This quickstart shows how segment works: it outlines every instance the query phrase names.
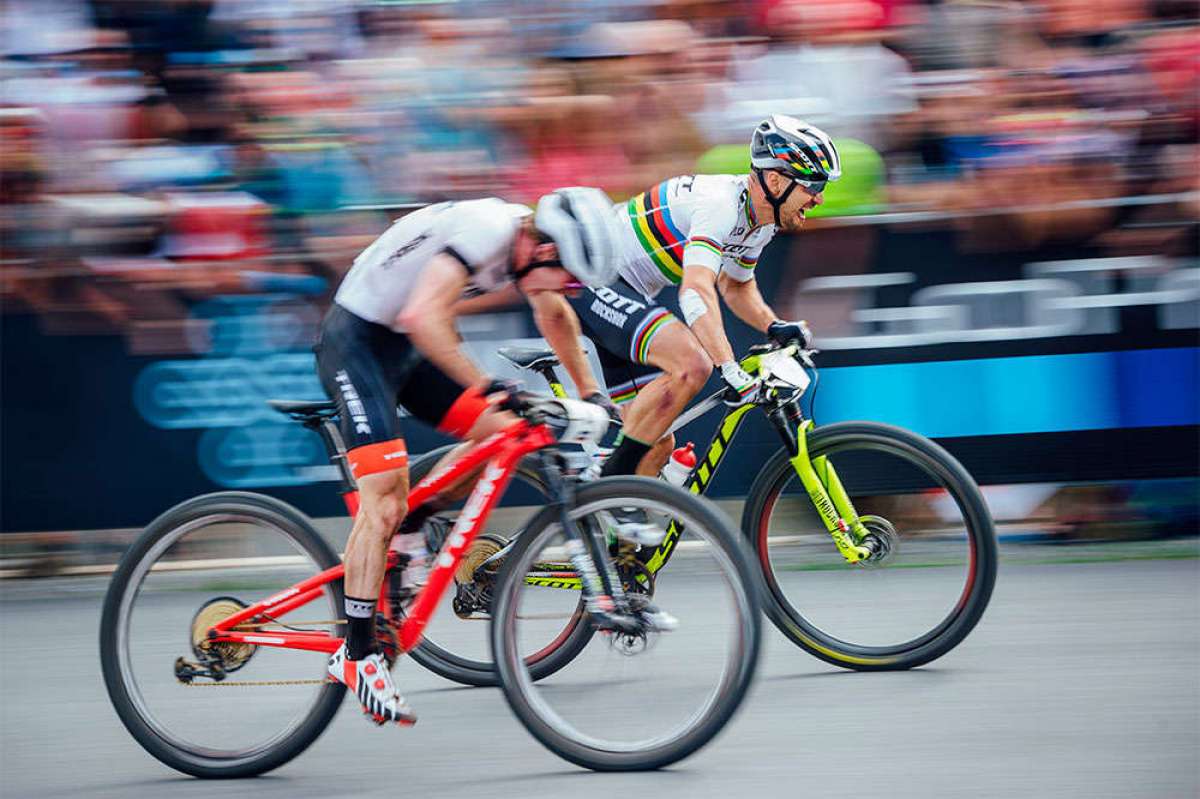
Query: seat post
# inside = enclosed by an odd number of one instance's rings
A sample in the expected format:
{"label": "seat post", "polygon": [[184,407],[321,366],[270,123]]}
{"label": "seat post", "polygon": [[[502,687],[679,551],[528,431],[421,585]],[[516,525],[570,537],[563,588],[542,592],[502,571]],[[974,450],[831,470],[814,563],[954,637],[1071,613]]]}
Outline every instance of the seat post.
{"label": "seat post", "polygon": [[535,370],[546,380],[547,384],[552,386],[560,382],[553,366],[549,365],[539,367],[535,367]]}
{"label": "seat post", "polygon": [[339,468],[339,493],[344,495],[358,490],[346,456],[346,449],[337,426],[329,417],[310,421],[305,423],[305,427],[315,431],[320,437],[325,447],[330,461]]}

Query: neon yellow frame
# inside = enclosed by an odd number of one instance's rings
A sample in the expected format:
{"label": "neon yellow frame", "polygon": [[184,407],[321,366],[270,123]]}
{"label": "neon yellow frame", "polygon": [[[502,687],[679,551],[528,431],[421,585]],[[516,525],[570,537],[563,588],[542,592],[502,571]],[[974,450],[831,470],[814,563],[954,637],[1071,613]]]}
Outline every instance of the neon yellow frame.
{"label": "neon yellow frame", "polygon": [[[838,550],[849,564],[859,563],[871,556],[871,550],[859,544],[868,533],[832,465],[824,455],[811,460],[807,446],[807,436],[814,426],[813,420],[803,420],[796,434],[796,452],[789,460]],[[718,426],[703,458],[684,484],[685,489],[696,494],[702,494],[711,483],[722,460],[747,413],[755,406],[743,405],[729,410]],[[682,533],[682,529],[672,520],[663,540],[644,564],[651,573],[656,573],[667,564]],[[552,573],[560,570],[557,564],[542,564],[548,573],[527,575],[526,584],[554,588],[579,589],[579,580]],[[751,355],[741,361],[742,368],[750,374],[758,373],[761,363],[758,355]],[[566,397],[567,393],[561,381],[550,381],[551,392],[557,397]]]}

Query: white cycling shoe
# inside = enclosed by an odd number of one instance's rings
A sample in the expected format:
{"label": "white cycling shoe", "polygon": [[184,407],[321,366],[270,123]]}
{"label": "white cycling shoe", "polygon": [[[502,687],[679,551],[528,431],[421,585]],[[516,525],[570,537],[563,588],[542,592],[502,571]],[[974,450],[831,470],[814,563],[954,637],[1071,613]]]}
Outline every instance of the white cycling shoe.
{"label": "white cycling shoe", "polygon": [[379,726],[391,722],[406,726],[416,724],[417,716],[394,685],[386,662],[381,654],[373,653],[358,661],[348,660],[346,644],[343,644],[330,658],[328,666],[329,679],[341,683],[354,692],[361,704],[364,713]]}
{"label": "white cycling shoe", "polygon": [[658,546],[666,536],[666,529],[650,522],[644,509],[633,507],[623,507],[597,512],[607,531],[619,538],[643,546]]}
{"label": "white cycling shoe", "polygon": [[640,612],[648,630],[655,632],[671,632],[679,627],[679,620],[671,614],[652,604],[647,604]]}

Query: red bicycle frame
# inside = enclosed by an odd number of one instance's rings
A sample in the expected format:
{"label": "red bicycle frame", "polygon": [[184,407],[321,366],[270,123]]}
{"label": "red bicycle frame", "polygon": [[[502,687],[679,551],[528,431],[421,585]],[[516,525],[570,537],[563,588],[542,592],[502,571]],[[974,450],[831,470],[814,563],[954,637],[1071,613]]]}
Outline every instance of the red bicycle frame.
{"label": "red bicycle frame", "polygon": [[[429,573],[427,582],[415,599],[399,628],[398,642],[401,652],[410,651],[420,643],[423,633],[467,548],[482,529],[525,455],[554,443],[555,439],[544,425],[532,425],[523,421],[482,441],[447,467],[428,476],[410,491],[408,503],[410,513],[481,465],[485,468]],[[242,625],[277,621],[281,616],[318,598],[326,585],[344,576],[344,565],[339,564],[248,607],[214,625],[207,634],[213,643],[239,643],[332,653],[341,646],[343,639],[320,631],[284,631],[256,632],[236,629]],[[347,494],[346,499],[352,515],[357,511],[357,497]],[[395,567],[397,560],[394,552],[389,554],[388,567]],[[381,593],[381,607],[386,607],[386,580]]]}

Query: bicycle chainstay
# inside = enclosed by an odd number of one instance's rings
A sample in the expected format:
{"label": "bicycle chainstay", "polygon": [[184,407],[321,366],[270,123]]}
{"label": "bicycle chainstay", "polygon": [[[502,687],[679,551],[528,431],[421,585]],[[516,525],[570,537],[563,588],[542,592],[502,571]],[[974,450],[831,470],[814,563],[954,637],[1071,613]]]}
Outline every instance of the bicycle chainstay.
{"label": "bicycle chainstay", "polygon": [[[194,676],[208,676],[208,681],[199,682],[194,679],[183,680],[177,677],[177,682],[186,687],[250,687],[304,685],[315,685],[335,682],[329,678],[322,678],[275,680],[217,680],[208,675],[198,675]],[[298,625],[287,625],[273,621],[242,625],[244,627],[252,627],[259,629],[273,624],[285,627],[300,626]],[[307,625],[322,625],[345,624],[344,620],[329,620],[327,621],[310,621],[301,623]],[[203,664],[194,664],[185,661],[188,666],[203,666]]]}

